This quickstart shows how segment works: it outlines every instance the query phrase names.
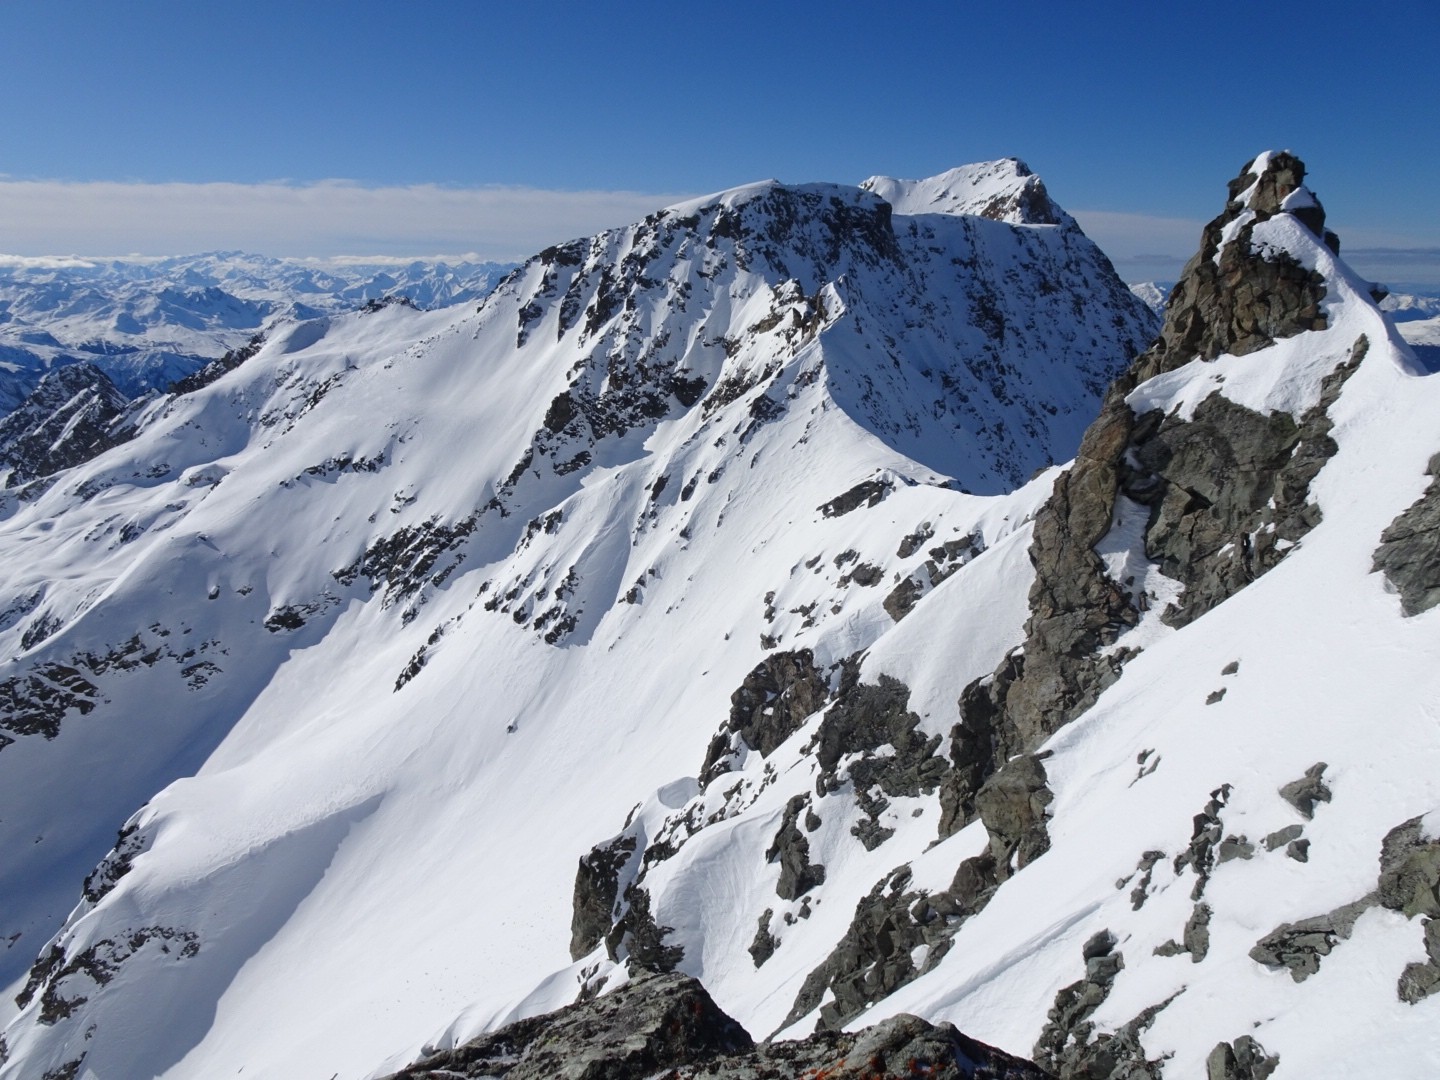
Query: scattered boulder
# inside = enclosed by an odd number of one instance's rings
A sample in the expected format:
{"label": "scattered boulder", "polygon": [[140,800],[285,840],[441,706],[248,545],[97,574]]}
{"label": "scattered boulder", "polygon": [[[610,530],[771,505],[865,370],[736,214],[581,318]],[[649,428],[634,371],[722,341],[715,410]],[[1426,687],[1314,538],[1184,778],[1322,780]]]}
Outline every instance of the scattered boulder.
{"label": "scattered boulder", "polygon": [[1189,954],[1193,963],[1201,963],[1208,953],[1210,941],[1209,928],[1212,911],[1208,904],[1198,902],[1194,907],[1192,913],[1185,926],[1180,943],[1170,940],[1155,949],[1154,954],[1160,956],[1173,956],[1183,954]]}
{"label": "scattered boulder", "polygon": [[1412,918],[1421,915],[1431,918],[1440,918],[1440,839],[1425,836],[1423,817],[1415,817],[1391,830],[1382,841],[1381,868],[1377,891],[1378,902],[1383,906]]}
{"label": "scattered boulder", "polygon": [[1312,818],[1317,803],[1331,801],[1332,793],[1323,780],[1323,774],[1328,765],[1323,762],[1317,762],[1308,769],[1303,777],[1284,785],[1279,792],[1282,798],[1300,812],[1307,820]]}
{"label": "scattered boulder", "polygon": [[757,969],[763,965],[774,953],[780,942],[770,931],[770,924],[774,914],[773,909],[767,908],[758,918],[757,932],[748,950]]}
{"label": "scattered boulder", "polygon": [[1242,1035],[1231,1043],[1222,1042],[1216,1045],[1207,1058],[1205,1080],[1266,1080],[1279,1065],[1279,1055],[1270,1055],[1252,1036]]}
{"label": "scattered boulder", "polygon": [[860,482],[840,495],[821,505],[818,509],[824,518],[834,518],[842,516],[862,507],[872,507],[879,504],[893,489],[893,485],[890,481],[881,479],[871,479]]}
{"label": "scattered boulder", "polygon": [[1440,920],[1432,917],[1424,921],[1424,944],[1427,956],[1427,961],[1409,963],[1400,976],[1397,986],[1397,994],[1400,1000],[1408,1004],[1414,1004],[1440,990]]}

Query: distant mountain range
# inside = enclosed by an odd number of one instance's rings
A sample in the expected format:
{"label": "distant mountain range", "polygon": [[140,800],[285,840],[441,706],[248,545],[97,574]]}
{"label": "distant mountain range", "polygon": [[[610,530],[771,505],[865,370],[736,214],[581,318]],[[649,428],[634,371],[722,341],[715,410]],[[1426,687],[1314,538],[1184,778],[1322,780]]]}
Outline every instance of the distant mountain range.
{"label": "distant mountain range", "polygon": [[355,309],[370,300],[401,294],[423,309],[480,300],[511,266],[492,263],[318,261],[286,260],[232,251],[154,259],[0,259],[0,413],[15,408],[51,368],[83,360],[95,364],[128,398],[167,386],[283,319],[308,319]]}

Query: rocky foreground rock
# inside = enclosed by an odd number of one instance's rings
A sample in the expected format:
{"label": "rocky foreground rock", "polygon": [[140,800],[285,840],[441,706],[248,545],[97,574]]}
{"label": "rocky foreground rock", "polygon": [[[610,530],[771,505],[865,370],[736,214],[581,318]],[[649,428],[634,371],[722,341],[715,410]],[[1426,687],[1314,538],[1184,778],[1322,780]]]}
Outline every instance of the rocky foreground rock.
{"label": "rocky foreground rock", "polygon": [[933,1025],[912,1015],[897,1015],[859,1033],[823,1032],[800,1041],[756,1045],[744,1029],[717,1006],[699,982],[685,975],[644,974],[612,993],[516,1023],[451,1050],[433,1054],[395,1075],[390,1080],[456,1080],[460,1078],[519,1080],[786,1080],[801,1077],[834,1080],[1040,1080],[1051,1075],[1028,1062],[967,1037],[950,1024]]}

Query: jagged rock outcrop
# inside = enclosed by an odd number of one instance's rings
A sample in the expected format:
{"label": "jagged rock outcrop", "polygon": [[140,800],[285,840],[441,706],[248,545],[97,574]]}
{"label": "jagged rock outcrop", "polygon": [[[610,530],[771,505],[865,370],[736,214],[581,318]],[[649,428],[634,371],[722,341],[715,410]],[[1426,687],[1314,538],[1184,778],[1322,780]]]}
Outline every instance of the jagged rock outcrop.
{"label": "jagged rock outcrop", "polygon": [[21,405],[0,422],[0,474],[5,474],[5,487],[14,488],[86,461],[121,441],[113,430],[129,404],[128,399],[98,367],[81,361],[49,372]]}
{"label": "jagged rock outcrop", "polygon": [[[819,1007],[817,1030],[838,1029],[865,1009],[932,968],[945,956],[962,925],[989,903],[1001,883],[1050,846],[1044,813],[1052,798],[1041,758],[1022,754],[993,775],[977,794],[975,802],[990,839],[986,850],[961,862],[948,888],[934,892],[909,889],[912,871],[903,866],[875,885],[858,903],[847,932],[828,957],[807,977],[783,1026],[788,1027]],[[827,990],[834,999],[821,1006]]]}
{"label": "jagged rock outcrop", "polygon": [[1391,830],[1383,839],[1379,861],[1380,867],[1375,890],[1327,913],[1282,925],[1260,939],[1249,954],[1256,962],[1272,968],[1287,968],[1297,983],[1318,972],[1322,959],[1351,936],[1358,918],[1377,905],[1413,919],[1421,916],[1427,960],[1407,965],[1397,984],[1397,997],[1411,1005],[1440,989],[1440,839],[1430,835],[1424,816],[1412,818]]}
{"label": "jagged rock outcrop", "polygon": [[391,1080],[435,1080],[464,1077],[519,1080],[642,1080],[668,1068],[753,1049],[754,1042],[739,1024],[718,1008],[700,983],[687,975],[643,975],[612,992],[546,1015],[523,1020],[457,1048],[432,1055],[394,1075]]}
{"label": "jagged rock outcrop", "polygon": [[1112,1032],[1097,1032],[1090,1018],[1109,996],[1117,975],[1124,967],[1123,955],[1116,950],[1117,940],[1107,929],[1094,934],[1084,945],[1085,977],[1059,990],[1034,1050],[1036,1062],[1069,1080],[1159,1080],[1161,1061],[1147,1059],[1140,1037],[1172,998],[1147,1009]]}
{"label": "jagged rock outcrop", "polygon": [[[822,795],[837,790],[847,779],[853,786],[856,800],[868,817],[856,834],[869,850],[888,839],[889,833],[877,821],[891,799],[934,791],[948,770],[944,758],[937,753],[942,740],[939,735],[927,736],[919,729],[920,717],[909,710],[910,688],[891,676],[881,675],[875,684],[857,684],[843,689],[822,720],[813,745],[819,772],[815,790]],[[842,768],[841,761],[857,754],[862,756]],[[891,752],[876,753],[887,746]]]}
{"label": "jagged rock outcrop", "polygon": [[1258,251],[1250,242],[1254,226],[1280,213],[1290,213],[1337,252],[1339,239],[1324,227],[1325,215],[1320,203],[1303,185],[1305,165],[1289,152],[1267,153],[1244,166],[1238,176],[1229,182],[1229,196],[1224,211],[1204,227],[1199,252],[1187,263],[1169,297],[1160,339],[1137,363],[1133,371],[1135,383],[1181,366],[1197,356],[1209,360],[1224,353],[1243,355],[1262,349],[1279,339],[1327,325],[1318,307],[1325,294],[1324,279],[1286,254]]}
{"label": "jagged rock outcrop", "polygon": [[934,1025],[911,1015],[899,1015],[858,1033],[828,1032],[800,1041],[756,1045],[740,1025],[719,1009],[698,981],[682,975],[640,976],[609,994],[513,1024],[451,1050],[435,1053],[394,1075],[389,1080],[753,1080],[794,1080],[800,1076],[839,1080],[1043,1080],[1048,1075],[1034,1065],[965,1036],[950,1024]]}
{"label": "jagged rock outcrop", "polygon": [[[1440,602],[1440,480],[1435,478],[1428,486],[1422,496],[1395,519],[1383,532],[1373,558],[1372,571],[1382,571],[1390,583],[1400,594],[1402,609],[1408,617],[1428,610]],[[1436,454],[1428,463],[1426,474],[1440,479],[1440,455]]]}
{"label": "jagged rock outcrop", "polygon": [[727,771],[733,740],[737,736],[748,747],[766,757],[799,728],[805,719],[824,706],[831,694],[825,674],[815,666],[813,653],[807,648],[792,652],[780,652],[769,655],[752,670],[731,696],[731,711],[726,725],[712,740],[700,773],[702,785]]}
{"label": "jagged rock outcrop", "polygon": [[1145,516],[1144,555],[1161,573],[1182,584],[1181,602],[1166,609],[1164,620],[1175,627],[1194,620],[1270,568],[1320,519],[1309,497],[1309,484],[1335,450],[1327,412],[1368,348],[1364,338],[1324,382],[1319,403],[1299,417],[1255,412],[1214,393],[1199,404],[1190,418],[1153,411],[1137,417],[1126,398],[1141,382],[1195,360],[1250,353],[1283,337],[1323,328],[1324,280],[1287,254],[1250,242],[1254,225],[1286,212],[1335,247],[1318,203],[1301,185],[1305,168],[1294,156],[1280,152],[1247,164],[1231,185],[1226,210],[1204,229],[1201,248],[1175,288],[1159,340],[1112,385],[1099,417],[1086,432],[1073,466],[1057,479],[1052,495],[1036,516],[1030,556],[1036,570],[1024,644],[993,673],[967,687],[961,699],[961,719],[952,732],[953,769],[947,780],[942,836],[973,819],[974,792],[1005,760],[1039,743],[1092,705],[1133,653],[1117,641],[1140,621],[1146,597],[1130,582],[1112,580],[1096,548],[1111,532],[1128,499]]}
{"label": "jagged rock outcrop", "polygon": [[1323,957],[1329,954],[1339,942],[1349,938],[1359,917],[1375,903],[1372,895],[1321,915],[1283,924],[1263,937],[1250,951],[1251,958],[1268,968],[1287,968],[1295,982],[1301,982],[1318,971]]}
{"label": "jagged rock outcrop", "polygon": [[1242,1035],[1231,1043],[1221,1042],[1213,1049],[1206,1061],[1206,1080],[1266,1080],[1279,1065],[1279,1056],[1270,1054],[1250,1035]]}
{"label": "jagged rock outcrop", "polygon": [[609,933],[613,924],[620,895],[621,873],[633,855],[637,844],[635,836],[622,835],[609,843],[597,846],[579,860],[573,894],[570,950],[572,958],[577,960],[595,948]]}

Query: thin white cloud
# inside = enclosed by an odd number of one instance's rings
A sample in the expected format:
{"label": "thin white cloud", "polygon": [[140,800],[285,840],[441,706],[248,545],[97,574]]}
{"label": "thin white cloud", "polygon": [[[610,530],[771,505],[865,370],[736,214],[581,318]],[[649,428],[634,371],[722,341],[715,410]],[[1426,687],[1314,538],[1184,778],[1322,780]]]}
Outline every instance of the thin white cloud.
{"label": "thin white cloud", "polygon": [[27,256],[53,256],[60,253],[161,255],[233,248],[284,257],[413,256],[419,252],[463,253],[489,260],[522,259],[548,245],[633,221],[690,194],[616,191],[561,191],[519,187],[452,188],[435,185],[368,187],[344,181],[293,184],[70,182],[0,179],[0,250]]}
{"label": "thin white cloud", "polygon": [[1084,231],[1109,257],[1123,279],[1131,282],[1151,280],[1174,281],[1185,263],[1198,248],[1204,223],[1199,220],[1107,211],[1071,211]]}

